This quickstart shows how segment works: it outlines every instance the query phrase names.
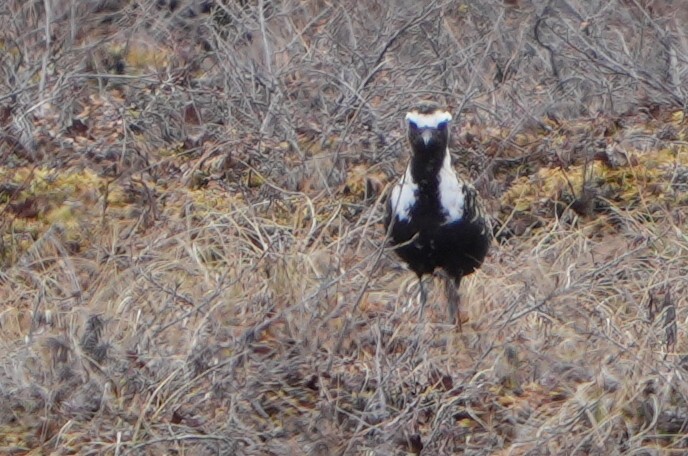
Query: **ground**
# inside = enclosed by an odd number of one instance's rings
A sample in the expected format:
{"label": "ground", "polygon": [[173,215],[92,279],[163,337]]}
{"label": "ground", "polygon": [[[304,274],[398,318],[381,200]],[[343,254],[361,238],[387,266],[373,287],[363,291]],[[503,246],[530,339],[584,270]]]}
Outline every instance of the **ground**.
{"label": "ground", "polygon": [[[0,7],[0,47],[5,56],[0,95],[0,396],[0,454],[64,454],[431,455],[682,454],[687,449],[688,397],[685,303],[688,240],[685,235],[688,199],[687,35],[680,26],[684,10],[666,2],[604,2],[605,8],[582,2],[550,2],[547,10],[525,1],[433,2],[423,5],[302,1],[149,2],[120,0],[74,9],[70,2],[8,2]],[[419,317],[417,280],[384,244],[383,201],[408,158],[401,118],[412,101],[425,97],[446,103],[454,114],[451,149],[457,171],[478,187],[494,227],[494,241],[483,268],[462,282],[462,331],[448,323],[441,278],[432,278],[427,312]]]}

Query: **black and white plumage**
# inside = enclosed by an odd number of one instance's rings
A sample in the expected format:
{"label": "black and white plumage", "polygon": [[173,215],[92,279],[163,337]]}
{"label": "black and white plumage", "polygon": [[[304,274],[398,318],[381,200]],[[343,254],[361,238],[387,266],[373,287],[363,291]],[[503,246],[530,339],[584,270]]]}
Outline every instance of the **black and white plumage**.
{"label": "black and white plumage", "polygon": [[419,278],[421,295],[421,312],[425,304],[426,296],[422,281],[423,274],[431,274],[437,269],[443,270],[447,277],[447,294],[450,318],[460,324],[458,312],[459,302],[458,289],[462,278],[470,274],[480,267],[488,251],[490,240],[489,228],[483,214],[477,193],[473,186],[457,177],[451,165],[451,157],[448,149],[451,114],[434,102],[423,102],[407,113],[406,118],[412,155],[405,173],[393,188],[387,203],[385,226],[388,230],[391,243],[399,256]]}

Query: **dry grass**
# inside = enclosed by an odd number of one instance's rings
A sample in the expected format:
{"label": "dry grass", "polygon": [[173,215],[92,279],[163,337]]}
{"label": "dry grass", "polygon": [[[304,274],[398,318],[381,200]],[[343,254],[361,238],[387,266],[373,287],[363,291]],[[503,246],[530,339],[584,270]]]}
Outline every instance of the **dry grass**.
{"label": "dry grass", "polygon": [[[0,349],[0,454],[357,454],[398,455],[683,454],[687,447],[688,391],[686,352],[688,129],[685,112],[688,77],[688,37],[681,25],[686,10],[661,1],[550,1],[546,7],[524,1],[452,2],[322,2],[318,1],[198,2],[93,1],[89,10],[66,1],[6,2],[0,7],[0,48],[5,57],[0,76]],[[426,96],[447,102],[459,116],[453,140],[458,169],[476,182],[494,218],[496,240],[486,264],[461,288],[467,320],[462,334],[448,324],[439,282],[431,286],[430,310],[418,321],[415,280],[384,247],[381,216],[385,190],[404,166],[406,152],[399,118],[412,100]]]}

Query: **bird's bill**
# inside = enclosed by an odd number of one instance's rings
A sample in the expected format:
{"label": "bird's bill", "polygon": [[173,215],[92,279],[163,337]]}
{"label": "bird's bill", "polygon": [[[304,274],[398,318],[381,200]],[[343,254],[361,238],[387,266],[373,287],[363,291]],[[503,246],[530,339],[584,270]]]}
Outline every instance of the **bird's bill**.
{"label": "bird's bill", "polygon": [[433,133],[432,129],[425,129],[421,134],[421,136],[425,145],[428,146],[431,141],[432,141]]}

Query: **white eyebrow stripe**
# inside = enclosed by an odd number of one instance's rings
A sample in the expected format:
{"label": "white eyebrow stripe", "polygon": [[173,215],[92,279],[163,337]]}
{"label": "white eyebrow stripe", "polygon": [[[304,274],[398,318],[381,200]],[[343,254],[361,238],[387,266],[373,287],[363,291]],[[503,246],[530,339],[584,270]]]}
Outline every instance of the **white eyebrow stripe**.
{"label": "white eyebrow stripe", "polygon": [[406,120],[416,124],[418,128],[437,128],[442,122],[448,122],[452,120],[452,115],[446,111],[437,111],[431,114],[423,114],[415,112],[408,112],[406,115]]}

